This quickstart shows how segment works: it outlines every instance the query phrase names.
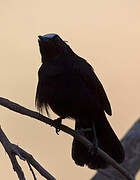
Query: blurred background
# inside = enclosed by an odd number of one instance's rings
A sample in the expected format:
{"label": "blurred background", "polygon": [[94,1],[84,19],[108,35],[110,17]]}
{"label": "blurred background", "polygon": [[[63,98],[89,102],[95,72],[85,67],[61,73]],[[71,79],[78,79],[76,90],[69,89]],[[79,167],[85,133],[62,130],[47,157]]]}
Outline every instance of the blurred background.
{"label": "blurred background", "polygon": [[[85,1],[77,0],[66,1],[62,0],[57,1],[39,0],[26,0],[22,1],[16,0],[7,0],[1,1],[0,12],[0,80],[1,86],[0,90],[1,96],[7,98],[35,111],[34,101],[37,83],[37,73],[41,62],[38,44],[38,35],[41,35],[52,32],[57,33],[65,40],[67,40],[69,44],[76,53],[89,61],[93,66],[96,73],[104,86],[111,103],[113,111],[113,116],[108,118],[114,130],[121,139],[124,135],[140,115],[139,105],[140,99],[140,85],[139,81],[140,77],[140,13],[140,1],[136,0],[119,0],[115,1],[109,0],[104,1],[96,0],[93,1],[89,0]],[[33,155],[35,159],[39,161],[51,174],[55,176],[57,180],[69,180],[74,179],[87,180],[91,178],[95,172],[85,167],[83,168],[76,166],[71,157],[71,149],[72,137],[61,132],[59,136],[56,135],[54,128],[48,126],[35,120],[15,113],[5,108],[1,107],[0,120],[0,124],[7,135],[12,142],[17,144]],[[13,172],[11,164],[2,146],[0,146],[0,170],[1,168],[0,178],[13,180],[17,179],[16,174]],[[20,162],[25,171],[26,179],[32,179],[32,176],[25,162]],[[64,120],[63,123],[73,128],[75,122],[71,120]],[[36,172],[38,179],[42,180],[44,179]],[[52,112],[51,118],[57,117]]]}

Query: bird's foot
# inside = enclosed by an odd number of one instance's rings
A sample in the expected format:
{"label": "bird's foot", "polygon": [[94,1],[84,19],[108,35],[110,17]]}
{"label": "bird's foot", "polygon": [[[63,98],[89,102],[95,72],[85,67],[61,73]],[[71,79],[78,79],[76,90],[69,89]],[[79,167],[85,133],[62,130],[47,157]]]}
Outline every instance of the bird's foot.
{"label": "bird's foot", "polygon": [[56,133],[59,135],[60,128],[62,121],[63,118],[64,120],[64,117],[60,117],[58,118],[54,120],[53,119],[53,123],[56,129]]}

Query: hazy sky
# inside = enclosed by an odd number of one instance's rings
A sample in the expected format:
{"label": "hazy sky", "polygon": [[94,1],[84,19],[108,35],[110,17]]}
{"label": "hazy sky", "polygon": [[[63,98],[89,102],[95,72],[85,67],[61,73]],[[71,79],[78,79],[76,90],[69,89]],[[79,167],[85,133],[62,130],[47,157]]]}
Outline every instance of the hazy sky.
{"label": "hazy sky", "polygon": [[[95,71],[99,77],[105,88],[111,103],[113,111],[113,115],[109,120],[118,136],[121,138],[140,115],[139,107],[140,97],[140,83],[139,85],[140,74],[140,1],[136,0],[119,0],[115,1],[109,0],[104,1],[90,0],[84,1],[76,0],[67,1],[61,0],[57,1],[39,0],[22,1],[16,0],[6,0],[1,2],[0,11],[0,20],[1,24],[0,31],[0,55],[1,63],[0,70],[1,96],[8,98],[22,105],[35,110],[34,104],[34,100],[37,82],[37,72],[41,63],[37,39],[37,35],[53,32],[58,33],[64,40],[68,40],[69,44],[76,53],[85,58],[94,66]],[[71,148],[72,138],[62,132],[57,136],[54,129],[34,120],[15,113],[1,107],[1,126],[11,140],[29,152],[51,173],[55,176],[57,180],[72,179],[88,180],[92,176],[95,171],[89,170],[87,167],[81,168],[75,165],[71,157]],[[1,154],[0,165],[1,172],[0,178],[13,180],[17,179],[16,175],[13,171],[8,158],[2,147],[0,149]],[[31,175],[25,163],[21,162],[26,172],[26,176],[31,180]],[[64,123],[72,127],[75,123],[70,120],[64,120]],[[38,180],[44,180],[37,172]],[[54,114],[52,118],[56,117]]]}

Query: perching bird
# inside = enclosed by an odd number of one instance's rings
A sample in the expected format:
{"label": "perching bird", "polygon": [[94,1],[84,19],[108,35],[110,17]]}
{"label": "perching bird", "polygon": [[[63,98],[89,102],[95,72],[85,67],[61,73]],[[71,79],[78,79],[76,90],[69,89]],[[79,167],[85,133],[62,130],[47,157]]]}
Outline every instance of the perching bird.
{"label": "perching bird", "polygon": [[[79,130],[88,140],[92,142],[95,148],[99,147],[108,154],[120,164],[124,159],[124,151],[122,146],[119,140],[115,134],[108,121],[105,114],[112,115],[110,104],[104,89],[101,83],[97,77],[91,65],[84,59],[75,54],[65,41],[63,41],[57,34],[51,34],[40,36],[38,40],[42,59],[42,64],[39,70],[38,74],[39,78],[36,95],[36,106],[40,112],[44,107],[48,114],[48,106],[61,118],[71,118],[75,120],[75,130]],[[72,146],[72,157],[76,164],[82,166],[86,165],[92,169],[106,168],[109,164],[104,160],[96,153],[89,151],[83,144],[78,141],[74,139]]]}

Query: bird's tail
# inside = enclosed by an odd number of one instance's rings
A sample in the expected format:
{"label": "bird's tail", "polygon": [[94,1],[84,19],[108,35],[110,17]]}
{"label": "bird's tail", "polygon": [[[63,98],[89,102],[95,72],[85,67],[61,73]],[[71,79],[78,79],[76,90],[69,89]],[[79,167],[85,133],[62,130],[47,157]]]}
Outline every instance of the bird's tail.
{"label": "bird's tail", "polygon": [[[124,151],[122,146],[120,142],[115,133],[111,127],[106,117],[104,112],[98,117],[100,118],[88,121],[85,119],[84,118],[82,122],[82,119],[76,121],[75,128],[77,130],[87,129],[88,128],[93,129],[92,121],[94,121],[96,133],[97,138],[99,147],[109,155],[115,160],[119,163],[121,163],[124,159]],[[106,168],[109,164],[98,155],[90,152],[84,145],[75,139],[73,140],[72,149],[72,157],[76,164],[82,166],[86,165],[90,168],[93,169]],[[93,142],[94,140],[94,138],[93,131],[87,131],[83,132],[85,137],[90,141]]]}

